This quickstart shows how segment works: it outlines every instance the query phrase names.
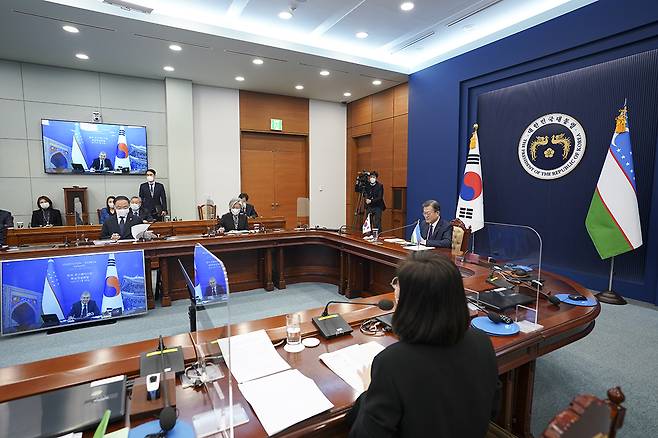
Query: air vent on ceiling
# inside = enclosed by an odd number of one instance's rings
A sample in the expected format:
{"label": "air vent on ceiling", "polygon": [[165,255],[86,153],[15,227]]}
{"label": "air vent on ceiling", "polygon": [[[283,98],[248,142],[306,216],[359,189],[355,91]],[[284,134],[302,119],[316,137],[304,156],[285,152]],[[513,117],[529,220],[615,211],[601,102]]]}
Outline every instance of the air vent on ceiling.
{"label": "air vent on ceiling", "polygon": [[208,49],[213,49],[209,46],[204,45],[183,41],[175,40],[153,36],[141,34],[136,34],[135,32],[134,36],[142,38],[152,39],[160,41],[165,41],[165,42],[181,44],[186,46],[190,46],[199,48]]}
{"label": "air vent on ceiling", "polygon": [[468,13],[457,18],[453,20],[446,24],[446,27],[450,27],[479,13],[499,3],[504,0],[494,0],[477,9],[469,12]]}
{"label": "air vent on ceiling", "polygon": [[82,27],[86,27],[91,28],[108,31],[116,31],[115,29],[92,25],[90,24],[73,21],[65,19],[40,15],[18,10],[13,10],[13,12],[19,14],[36,18],[54,21],[61,23],[69,24]]}
{"label": "air vent on ceiling", "polygon": [[235,51],[227,49],[224,49],[224,52],[230,54],[235,55],[246,56],[254,58],[264,59],[279,62],[288,62],[288,60],[270,57],[255,54],[251,53]]}
{"label": "air vent on ceiling", "polygon": [[436,34],[434,30],[421,34],[420,34],[407,41],[403,43],[392,51],[389,53],[393,54],[403,50],[428,38]]}
{"label": "air vent on ceiling", "polygon": [[120,7],[122,9],[129,11],[136,11],[141,12],[146,14],[150,14],[153,12],[153,8],[146,7],[129,1],[121,0],[103,0],[103,4],[104,3]]}

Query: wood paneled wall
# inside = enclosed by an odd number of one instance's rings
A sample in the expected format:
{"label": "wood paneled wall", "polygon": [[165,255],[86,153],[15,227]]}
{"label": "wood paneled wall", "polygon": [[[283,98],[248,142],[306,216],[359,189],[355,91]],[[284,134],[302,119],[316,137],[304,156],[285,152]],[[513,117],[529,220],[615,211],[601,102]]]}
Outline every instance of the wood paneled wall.
{"label": "wood paneled wall", "polygon": [[[384,198],[387,208],[382,217],[382,230],[404,225],[406,214],[406,205],[394,210],[393,205],[393,188],[401,188],[406,190],[407,182],[408,106],[408,84],[405,83],[373,95],[358,100],[348,104],[347,161],[346,177],[347,181],[347,212],[348,224],[352,224],[356,207],[357,196],[354,192],[354,185],[357,172],[363,170],[376,170],[379,175],[379,180],[384,186],[385,194]],[[360,226],[364,218],[359,217],[356,222]],[[397,235],[402,236],[406,230],[401,230]]]}
{"label": "wood paneled wall", "polygon": [[[304,135],[309,135],[309,99],[286,96],[253,92],[241,90],[239,95],[240,107],[240,127],[241,131],[277,133]],[[281,119],[283,123],[283,131],[270,131],[270,119]]]}

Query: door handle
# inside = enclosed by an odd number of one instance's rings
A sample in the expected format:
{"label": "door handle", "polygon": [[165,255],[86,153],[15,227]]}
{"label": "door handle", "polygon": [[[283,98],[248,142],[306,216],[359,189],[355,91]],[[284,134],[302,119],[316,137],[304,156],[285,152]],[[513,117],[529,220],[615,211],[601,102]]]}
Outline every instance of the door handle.
{"label": "door handle", "polygon": [[275,205],[275,203],[272,203],[271,206],[274,207]]}
{"label": "door handle", "polygon": [[275,203],[275,207],[276,205],[278,208],[279,204],[280,203]]}

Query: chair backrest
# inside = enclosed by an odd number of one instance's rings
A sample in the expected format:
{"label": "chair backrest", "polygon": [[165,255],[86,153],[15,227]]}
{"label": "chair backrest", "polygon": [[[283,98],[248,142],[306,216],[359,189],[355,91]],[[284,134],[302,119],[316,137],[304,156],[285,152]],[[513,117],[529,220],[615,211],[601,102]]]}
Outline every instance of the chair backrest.
{"label": "chair backrest", "polygon": [[470,238],[471,230],[470,226],[467,228],[463,222],[459,219],[455,219],[450,222],[453,228],[452,233],[452,250],[453,254],[463,254],[467,251]]}
{"label": "chair backrest", "polygon": [[199,220],[209,220],[216,219],[216,205],[212,204],[203,204],[197,206]]}
{"label": "chair backrest", "polygon": [[583,437],[600,438],[615,438],[617,430],[622,427],[626,409],[620,404],[624,402],[625,397],[619,386],[607,391],[608,399],[603,400],[591,395],[579,395],[574,398],[569,407],[556,415],[542,434],[542,438],[579,438]]}
{"label": "chair backrest", "polygon": [[97,209],[97,215],[99,223],[100,225],[101,217],[101,213],[102,209]]}

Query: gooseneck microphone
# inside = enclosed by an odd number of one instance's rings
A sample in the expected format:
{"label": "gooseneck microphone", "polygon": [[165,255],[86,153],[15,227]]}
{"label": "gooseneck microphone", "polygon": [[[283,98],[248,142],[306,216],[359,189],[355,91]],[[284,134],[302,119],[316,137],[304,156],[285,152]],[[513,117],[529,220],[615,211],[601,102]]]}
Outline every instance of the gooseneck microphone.
{"label": "gooseneck microphone", "polygon": [[393,300],[383,299],[375,303],[366,303],[346,301],[329,301],[326,305],[321,315],[322,316],[328,316],[328,308],[330,304],[338,303],[341,304],[364,305],[365,306],[376,306],[383,310],[389,310],[393,308],[394,306]]}
{"label": "gooseneck microphone", "polygon": [[497,313],[487,310],[469,297],[466,298],[470,303],[481,311],[485,313],[490,320],[495,323],[499,323],[512,324],[513,320],[509,316],[502,314]]}
{"label": "gooseneck microphone", "polygon": [[168,390],[168,383],[165,376],[164,355],[164,344],[162,336],[160,334],[159,345],[162,377],[161,382],[163,386],[164,406],[159,415],[159,421],[161,429],[160,437],[166,436],[167,432],[174,428],[177,418],[176,409],[169,405]]}
{"label": "gooseneck microphone", "polygon": [[414,226],[414,227],[419,224],[420,220],[419,218],[417,221],[403,226],[385,230],[379,233],[379,237],[380,236],[383,234],[402,229],[405,229]]}
{"label": "gooseneck microphone", "polygon": [[351,326],[338,314],[329,314],[328,311],[329,304],[336,303],[369,306],[376,306],[382,310],[391,310],[394,306],[393,300],[383,299],[376,303],[370,303],[343,301],[329,301],[326,305],[321,315],[312,318],[313,323],[318,329],[320,333],[324,338],[328,339],[351,333],[353,330]]}

